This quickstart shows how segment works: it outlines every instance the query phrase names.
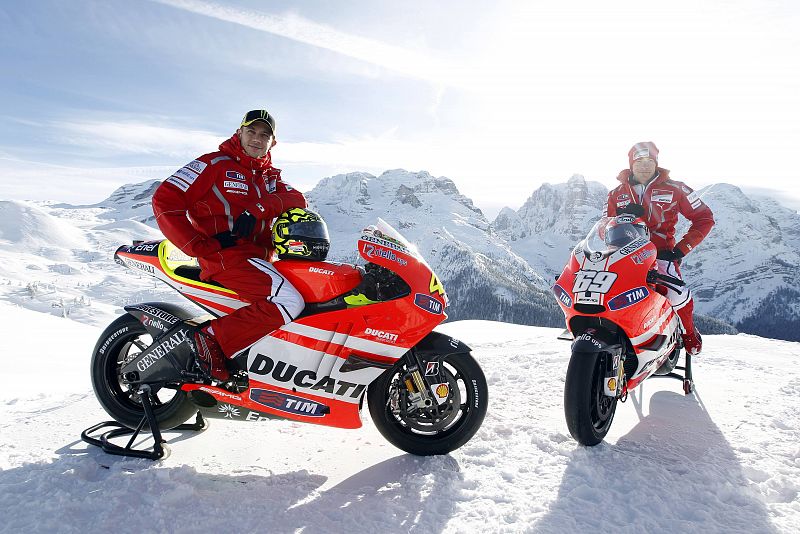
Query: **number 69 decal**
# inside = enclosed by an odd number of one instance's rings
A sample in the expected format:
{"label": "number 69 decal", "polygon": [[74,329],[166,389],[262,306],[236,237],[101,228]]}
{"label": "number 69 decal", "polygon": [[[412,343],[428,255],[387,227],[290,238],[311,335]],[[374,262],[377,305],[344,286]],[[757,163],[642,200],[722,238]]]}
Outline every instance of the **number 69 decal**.
{"label": "number 69 decal", "polygon": [[604,294],[608,292],[613,284],[617,277],[617,273],[602,271],[586,271],[580,270],[575,275],[575,281],[572,290],[573,293],[582,293],[587,292],[600,293]]}

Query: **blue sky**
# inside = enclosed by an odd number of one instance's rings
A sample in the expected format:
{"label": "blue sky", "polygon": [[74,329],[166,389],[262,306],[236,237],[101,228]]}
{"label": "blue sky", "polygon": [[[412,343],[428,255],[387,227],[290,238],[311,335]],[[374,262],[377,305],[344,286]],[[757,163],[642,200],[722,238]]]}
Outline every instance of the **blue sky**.
{"label": "blue sky", "polygon": [[96,203],[123,183],[163,177],[195,156],[211,151],[234,131],[244,110],[265,107],[278,119],[278,143],[272,154],[288,181],[305,190],[327,175],[357,170],[377,173],[397,167],[452,178],[459,188],[491,216],[504,204],[517,209],[541,182],[563,182],[575,172],[612,187],[617,172],[627,165],[626,152],[635,141],[654,140],[661,149],[661,164],[694,188],[720,181],[771,193],[793,207],[800,207],[797,166],[793,161],[800,139],[799,9],[790,1],[755,0],[646,2],[442,1],[377,2],[140,0],[72,1],[3,1],[0,15],[0,198]]}

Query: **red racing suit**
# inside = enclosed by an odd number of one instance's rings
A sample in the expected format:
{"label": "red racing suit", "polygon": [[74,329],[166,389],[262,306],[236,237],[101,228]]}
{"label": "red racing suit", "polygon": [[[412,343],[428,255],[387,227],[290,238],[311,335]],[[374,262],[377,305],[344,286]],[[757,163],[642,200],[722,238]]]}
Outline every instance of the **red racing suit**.
{"label": "red racing suit", "polygon": [[[672,250],[677,247],[686,255],[692,250],[708,235],[715,223],[711,209],[705,204],[693,190],[684,184],[670,179],[668,170],[658,167],[654,178],[643,187],[637,185],[632,179],[632,172],[628,169],[621,171],[617,178],[622,183],[609,193],[606,214],[615,217],[621,209],[631,203],[641,204],[644,209],[644,219],[651,233],[651,240],[659,250]],[[689,335],[694,334],[693,313],[693,299],[690,290],[685,286],[681,288],[669,289],[666,295],[683,323],[685,333]],[[658,272],[682,279],[678,261],[657,260]],[[675,230],[679,212],[692,223],[689,229],[676,245]]]}
{"label": "red racing suit", "polygon": [[[609,193],[606,214],[615,217],[621,209],[632,202],[643,205],[644,210],[644,219],[651,232],[651,240],[659,250],[671,250],[677,246],[686,255],[692,250],[706,237],[715,224],[712,211],[697,195],[693,190],[684,184],[670,179],[668,170],[658,167],[656,173],[656,177],[645,186],[641,197],[637,194],[631,171],[627,169],[621,172],[616,179],[622,183]],[[690,228],[676,245],[675,238],[675,230],[679,212],[691,222]]]}
{"label": "red racing suit", "polygon": [[[271,221],[287,209],[306,206],[304,195],[282,181],[279,169],[272,167],[270,154],[258,159],[248,156],[242,149],[238,135],[234,135],[221,144],[218,152],[203,155],[176,171],[159,186],[153,196],[152,204],[157,223],[163,234],[183,252],[198,259],[203,280],[213,279],[236,292],[251,304],[211,323],[212,332],[228,357],[293,319],[302,311],[304,304],[298,291],[269,264],[274,248],[271,231]],[[249,238],[239,238],[234,246],[223,249],[213,235],[232,230],[235,221],[246,209],[258,219],[255,228]]]}

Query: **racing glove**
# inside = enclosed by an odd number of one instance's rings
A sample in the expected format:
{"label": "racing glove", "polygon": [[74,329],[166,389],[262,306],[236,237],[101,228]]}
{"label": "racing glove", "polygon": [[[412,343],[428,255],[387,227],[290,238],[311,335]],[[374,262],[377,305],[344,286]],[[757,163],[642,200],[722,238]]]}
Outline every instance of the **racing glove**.
{"label": "racing glove", "polygon": [[617,213],[621,215],[624,214],[628,214],[632,215],[636,217],[642,217],[644,214],[644,207],[640,204],[634,203],[630,203],[623,208]]}
{"label": "racing glove", "polygon": [[243,238],[249,237],[252,233],[255,227],[257,220],[258,219],[247,210],[245,210],[236,220],[232,229],[232,233]]}
{"label": "racing glove", "polygon": [[677,261],[683,258],[686,255],[677,247],[671,250],[662,250],[658,251],[657,255],[657,259],[671,261]]}
{"label": "racing glove", "polygon": [[226,231],[227,232],[221,232],[212,236],[216,241],[218,241],[222,249],[228,248],[236,245],[237,237],[230,232]]}

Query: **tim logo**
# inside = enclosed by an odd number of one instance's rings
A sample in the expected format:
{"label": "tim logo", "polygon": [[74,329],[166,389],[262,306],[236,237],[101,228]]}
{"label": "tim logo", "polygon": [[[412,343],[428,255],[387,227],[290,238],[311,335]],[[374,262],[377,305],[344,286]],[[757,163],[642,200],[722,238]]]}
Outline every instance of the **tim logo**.
{"label": "tim logo", "polygon": [[328,411],[324,405],[298,397],[264,389],[252,389],[250,392],[250,399],[257,403],[283,412],[311,417],[323,417]]}
{"label": "tim logo", "polygon": [[557,298],[564,306],[568,307],[572,307],[572,299],[566,291],[559,285],[555,284],[552,289],[553,292]]}
{"label": "tim logo", "polygon": [[429,295],[421,294],[415,294],[414,304],[418,307],[430,313],[438,315],[442,313],[443,307],[440,302]]}
{"label": "tim logo", "polygon": [[643,300],[649,295],[649,290],[643,286],[625,292],[608,301],[608,307],[612,310],[618,310],[632,305]]}

